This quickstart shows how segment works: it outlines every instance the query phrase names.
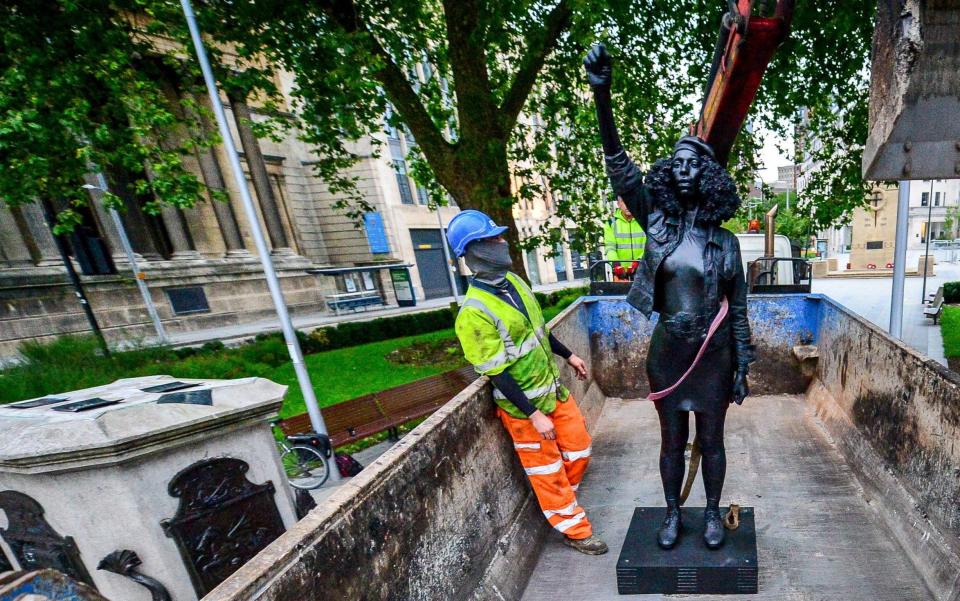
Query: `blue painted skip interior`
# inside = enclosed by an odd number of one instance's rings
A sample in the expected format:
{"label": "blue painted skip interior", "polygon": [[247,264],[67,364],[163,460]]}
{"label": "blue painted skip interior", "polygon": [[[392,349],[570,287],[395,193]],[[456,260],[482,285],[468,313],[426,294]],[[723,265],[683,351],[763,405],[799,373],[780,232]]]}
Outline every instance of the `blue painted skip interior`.
{"label": "blue painted skip interior", "polygon": [[[817,344],[821,327],[821,319],[825,316],[823,296],[818,294],[788,294],[784,295],[751,295],[748,299],[748,314],[754,336],[786,345]],[[655,312],[649,321],[638,311],[626,303],[624,296],[586,296],[581,299],[587,310],[591,338],[596,335],[602,338],[612,336],[623,342],[648,340],[658,319]]]}

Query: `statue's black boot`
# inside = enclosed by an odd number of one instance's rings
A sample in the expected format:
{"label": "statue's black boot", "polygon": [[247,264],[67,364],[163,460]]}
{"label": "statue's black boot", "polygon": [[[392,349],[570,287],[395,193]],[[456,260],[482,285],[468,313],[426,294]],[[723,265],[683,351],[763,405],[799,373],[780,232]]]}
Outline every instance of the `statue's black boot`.
{"label": "statue's black boot", "polygon": [[723,545],[725,537],[725,530],[719,508],[716,504],[708,504],[704,512],[705,526],[703,537],[706,545],[709,549],[718,549]]}
{"label": "statue's black boot", "polygon": [[661,526],[657,534],[657,541],[659,546],[664,549],[671,549],[677,543],[682,525],[679,505],[675,504],[668,504],[666,514]]}

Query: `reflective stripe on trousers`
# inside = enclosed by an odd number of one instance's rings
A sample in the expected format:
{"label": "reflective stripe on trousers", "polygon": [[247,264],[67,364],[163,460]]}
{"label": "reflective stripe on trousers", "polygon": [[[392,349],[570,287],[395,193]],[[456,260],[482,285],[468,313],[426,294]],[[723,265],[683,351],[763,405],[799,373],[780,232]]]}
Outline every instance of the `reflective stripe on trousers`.
{"label": "reflective stripe on trousers", "polygon": [[514,418],[500,408],[497,413],[514,442],[514,448],[535,493],[544,516],[555,529],[574,539],[586,538],[592,534],[592,527],[585,511],[578,504],[575,493],[583,478],[590,460],[591,440],[583,416],[571,395],[566,402],[558,402],[556,410],[548,416],[553,422],[557,435],[557,440],[544,440],[533,426],[530,420]]}

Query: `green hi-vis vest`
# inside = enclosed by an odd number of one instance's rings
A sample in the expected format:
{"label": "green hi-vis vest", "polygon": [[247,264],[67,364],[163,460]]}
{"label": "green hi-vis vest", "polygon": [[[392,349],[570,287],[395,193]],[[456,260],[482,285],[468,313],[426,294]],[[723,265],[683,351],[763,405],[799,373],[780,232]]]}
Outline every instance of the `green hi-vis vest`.
{"label": "green hi-vis vest", "polygon": [[615,212],[613,219],[604,226],[604,243],[606,251],[606,260],[613,261],[629,261],[638,260],[643,256],[646,240],[646,236],[637,219],[626,220],[619,207]]}
{"label": "green hi-vis vest", "polygon": [[[546,415],[555,411],[557,400],[566,401],[569,391],[559,383],[559,370],[554,360],[548,339],[549,333],[539,305],[532,291],[519,277],[509,272],[506,277],[516,287],[529,315],[529,319],[506,300],[474,286],[469,288],[456,320],[455,329],[467,359],[481,375],[497,375],[506,370],[516,381],[533,405]],[[527,417],[494,388],[494,397],[497,404],[511,416],[522,419]]]}

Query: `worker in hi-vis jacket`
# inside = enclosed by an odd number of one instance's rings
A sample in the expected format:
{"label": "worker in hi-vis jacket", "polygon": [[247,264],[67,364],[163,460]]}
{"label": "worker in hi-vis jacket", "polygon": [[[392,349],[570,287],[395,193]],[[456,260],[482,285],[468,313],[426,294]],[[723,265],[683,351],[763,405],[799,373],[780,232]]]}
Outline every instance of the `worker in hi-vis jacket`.
{"label": "worker in hi-vis jacket", "polygon": [[609,261],[615,261],[612,266],[615,281],[632,281],[639,262],[643,255],[646,241],[646,236],[638,221],[633,217],[622,198],[617,197],[617,208],[604,227],[604,236],[605,258]]}
{"label": "worker in hi-vis jacket", "polygon": [[494,385],[494,398],[500,420],[513,440],[515,450],[530,481],[544,515],[552,527],[565,535],[565,543],[583,553],[598,555],[608,552],[607,545],[595,535],[583,508],[578,505],[576,491],[588,466],[591,450],[591,439],[575,400],[559,380],[559,370],[552,355],[563,357],[582,381],[587,375],[585,362],[554,337],[548,330],[539,305],[532,291],[522,279],[507,270],[512,265],[507,243],[501,235],[507,228],[498,226],[483,212],[465,209],[452,219],[447,230],[448,240],[457,257],[463,257],[474,275],[456,320],[455,329],[467,359],[480,374],[488,376]]}

